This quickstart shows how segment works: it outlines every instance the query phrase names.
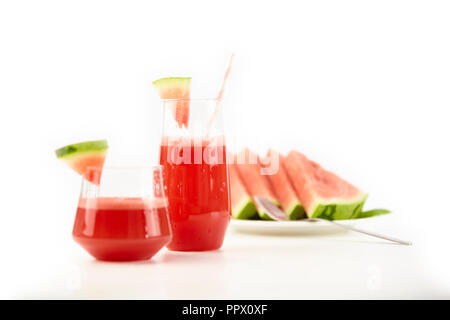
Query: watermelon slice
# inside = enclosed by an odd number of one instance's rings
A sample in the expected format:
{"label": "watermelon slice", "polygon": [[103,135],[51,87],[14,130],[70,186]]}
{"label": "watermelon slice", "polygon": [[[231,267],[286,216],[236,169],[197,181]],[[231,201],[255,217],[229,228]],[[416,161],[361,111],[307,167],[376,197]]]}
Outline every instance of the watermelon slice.
{"label": "watermelon slice", "polygon": [[235,164],[231,164],[228,166],[230,178],[230,186],[232,211],[232,217],[236,219],[252,219],[257,215],[257,211],[251,197],[246,190],[245,187],[240,178]]}
{"label": "watermelon slice", "polygon": [[169,102],[169,106],[171,110],[173,116],[176,121],[180,127],[187,127],[189,120],[189,110],[190,88],[191,78],[187,77],[169,77],[153,81],[154,86],[158,92],[161,99],[177,99],[177,101]]}
{"label": "watermelon slice", "polygon": [[298,198],[290,182],[285,169],[282,164],[284,157],[274,150],[269,150],[266,156],[260,159],[261,166],[267,168],[274,164],[276,160],[278,164],[278,169],[272,174],[265,175],[269,182],[276,197],[280,203],[281,207],[287,215],[289,220],[296,220],[306,217],[305,210]]}
{"label": "watermelon slice", "polygon": [[333,173],[324,169],[318,164],[308,159],[302,154],[292,150],[283,162],[285,168],[298,197],[306,210],[308,217],[313,218],[322,218],[330,220],[349,219],[358,218],[361,213],[367,194],[357,188],[339,177]]}
{"label": "watermelon slice", "polygon": [[[238,173],[246,189],[251,196],[264,196],[279,207],[279,203],[276,198],[266,177],[261,174],[261,168],[258,160],[258,156],[246,148],[241,151],[236,157],[235,162]],[[264,209],[259,206],[256,206],[260,218],[267,220],[272,220],[268,214],[264,212]]]}
{"label": "watermelon slice", "polygon": [[70,145],[60,148],[55,151],[57,158],[63,161],[74,170],[89,181],[98,185],[100,183],[101,171],[102,171],[108,147],[107,140],[97,140],[95,141],[88,141]]}

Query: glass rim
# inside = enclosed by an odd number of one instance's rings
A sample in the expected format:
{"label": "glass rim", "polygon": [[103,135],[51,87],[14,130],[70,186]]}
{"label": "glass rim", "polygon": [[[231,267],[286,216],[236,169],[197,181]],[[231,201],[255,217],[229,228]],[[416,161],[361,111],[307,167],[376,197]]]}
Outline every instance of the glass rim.
{"label": "glass rim", "polygon": [[[156,165],[111,165],[105,166],[101,169],[104,170],[108,170],[129,169],[146,169],[153,168],[158,169],[162,168],[162,165],[158,164],[154,164]],[[90,168],[96,168],[94,167],[87,167]]]}
{"label": "glass rim", "polygon": [[149,171],[153,171],[157,170],[161,172],[163,168],[162,165],[156,164],[154,165],[110,165],[102,167],[101,169],[97,167],[93,166],[88,166],[86,172],[82,174],[83,178],[93,172],[102,172],[126,170],[135,171],[141,170],[143,171],[147,170]]}
{"label": "glass rim", "polygon": [[214,102],[212,101],[218,102],[222,102],[222,98],[218,99],[220,98],[178,98],[176,99],[159,99],[163,102],[168,102],[185,101],[203,101],[210,102],[208,101]]}

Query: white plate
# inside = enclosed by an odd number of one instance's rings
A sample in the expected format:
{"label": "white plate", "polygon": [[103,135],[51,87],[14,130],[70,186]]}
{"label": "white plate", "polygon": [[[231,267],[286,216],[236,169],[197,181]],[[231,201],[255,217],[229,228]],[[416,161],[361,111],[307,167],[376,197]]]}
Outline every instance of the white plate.
{"label": "white plate", "polygon": [[[321,234],[326,233],[347,232],[347,230],[334,225],[325,221],[311,222],[299,220],[293,221],[276,221],[254,220],[239,220],[231,219],[230,228],[236,231],[248,233],[259,234],[284,235],[307,234]],[[336,220],[336,222],[345,225],[353,225],[361,221],[366,221],[369,219],[374,219],[373,218],[368,218],[348,220]]]}

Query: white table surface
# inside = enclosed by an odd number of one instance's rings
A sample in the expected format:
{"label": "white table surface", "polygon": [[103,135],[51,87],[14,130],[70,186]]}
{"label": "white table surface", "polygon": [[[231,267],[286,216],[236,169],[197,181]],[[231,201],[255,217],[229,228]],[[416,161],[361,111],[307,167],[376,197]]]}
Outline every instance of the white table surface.
{"label": "white table surface", "polygon": [[[426,267],[421,264],[420,245],[402,246],[350,232],[321,235],[295,236],[268,236],[241,234],[229,228],[222,250],[196,253],[174,252],[163,249],[151,261],[131,263],[111,263],[95,261],[71,240],[67,239],[60,256],[50,255],[54,258],[31,261],[21,281],[10,279],[9,284],[16,289],[15,298],[85,298],[90,299],[99,298],[194,299],[320,299],[409,298],[440,298],[448,296]],[[380,232],[391,216],[360,226]]]}

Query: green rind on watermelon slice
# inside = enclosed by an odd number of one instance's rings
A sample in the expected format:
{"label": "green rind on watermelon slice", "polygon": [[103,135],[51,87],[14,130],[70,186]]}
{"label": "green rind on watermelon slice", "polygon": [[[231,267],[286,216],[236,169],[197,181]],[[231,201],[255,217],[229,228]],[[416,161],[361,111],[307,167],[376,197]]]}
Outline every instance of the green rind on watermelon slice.
{"label": "green rind on watermelon slice", "polygon": [[321,218],[331,220],[338,220],[358,218],[362,211],[363,206],[368,195],[333,173],[324,169],[318,164],[310,160],[300,153],[295,151],[291,151],[283,163],[286,170],[299,199],[304,206],[309,218]]}
{"label": "green rind on watermelon slice", "polygon": [[56,156],[74,170],[81,175],[87,180],[98,185],[100,182],[101,175],[108,147],[107,140],[97,140],[95,141],[91,141],[83,142],[66,146],[55,151]]}
{"label": "green rind on watermelon slice", "polygon": [[[181,87],[190,86],[191,77],[166,77],[153,81],[152,83],[155,87],[160,88],[164,88],[169,89],[174,87],[172,86],[177,86]],[[164,98],[167,99],[169,98]]]}
{"label": "green rind on watermelon slice", "polygon": [[287,214],[289,220],[297,220],[301,219],[306,218],[306,212],[303,206],[300,202],[296,202],[286,210],[286,214]]}
{"label": "green rind on watermelon slice", "polygon": [[273,221],[273,220],[266,212],[262,211],[263,212],[259,211],[258,210],[258,215],[261,220],[269,220]]}
{"label": "green rind on watermelon slice", "polygon": [[290,182],[287,174],[283,166],[284,157],[278,152],[272,149],[269,149],[265,157],[260,158],[259,162],[262,168],[269,170],[265,176],[269,182],[272,188],[272,190],[284,212],[289,220],[295,220],[303,218],[306,216],[305,210],[297,196]]}
{"label": "green rind on watermelon slice", "polygon": [[189,120],[189,109],[190,89],[191,77],[168,77],[153,81],[152,85],[153,84],[159,95],[161,99],[175,99],[180,101],[173,101],[174,105],[169,105],[171,109],[172,114],[174,118],[180,127],[187,127]]}
{"label": "green rind on watermelon slice", "polygon": [[232,217],[236,219],[254,219],[257,215],[257,211],[251,197],[247,191],[238,173],[236,166],[231,163],[228,168],[230,178],[231,208]]}
{"label": "green rind on watermelon slice", "polygon": [[[257,155],[247,148],[243,148],[235,157],[235,161],[236,167],[243,184],[251,197],[261,196],[265,197],[274,204],[280,207],[280,204],[276,198],[271,188],[270,182],[267,179],[267,177],[261,174],[261,167]],[[264,210],[264,209],[256,205],[257,211],[260,218],[264,220],[273,220]]]}
{"label": "green rind on watermelon slice", "polygon": [[90,141],[73,144],[55,150],[55,153],[58,158],[65,158],[73,156],[78,156],[82,153],[95,153],[108,150],[108,145],[107,140],[97,140],[93,141]]}
{"label": "green rind on watermelon slice", "polygon": [[257,210],[251,198],[247,197],[242,199],[240,203],[232,207],[232,217],[236,219],[254,219],[257,213]]}
{"label": "green rind on watermelon slice", "polygon": [[363,193],[362,192],[361,196],[355,198],[351,200],[344,200],[328,201],[330,200],[316,201],[314,204],[310,216],[313,218],[318,218],[330,220],[339,220],[354,219],[359,218],[362,212],[362,209],[367,198],[367,194]]}

